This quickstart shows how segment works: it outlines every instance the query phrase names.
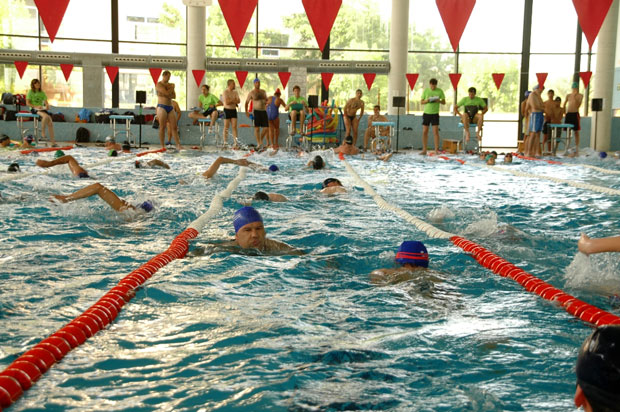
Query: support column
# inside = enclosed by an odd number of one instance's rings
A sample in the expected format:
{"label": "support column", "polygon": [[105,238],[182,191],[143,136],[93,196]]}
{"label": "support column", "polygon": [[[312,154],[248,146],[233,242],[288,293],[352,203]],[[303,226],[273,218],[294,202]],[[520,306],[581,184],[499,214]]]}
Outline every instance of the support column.
{"label": "support column", "polygon": [[611,144],[611,132],[612,104],[614,84],[615,60],[616,45],[619,5],[619,0],[614,0],[611,6],[602,26],[598,37],[597,58],[596,70],[594,76],[594,84],[592,98],[603,98],[603,110],[599,112],[591,112],[592,118],[592,125],[590,143],[591,148],[598,151],[609,151]]}
{"label": "support column", "polygon": [[392,107],[393,96],[407,96],[407,83],[405,75],[407,70],[408,44],[408,32],[409,0],[392,0],[392,9],[390,33],[389,55],[390,69],[388,76],[388,114],[393,115],[397,115],[397,108]]}
{"label": "support column", "polygon": [[101,57],[89,57],[83,58],[82,63],[83,70],[82,72],[84,89],[83,98],[83,107],[104,107],[104,82],[109,81],[106,74],[104,75],[104,66]]}
{"label": "support column", "polygon": [[196,87],[192,70],[202,70],[206,69],[205,60],[206,30],[206,7],[211,5],[211,0],[182,0],[187,7],[187,21],[186,36],[187,42],[186,53],[187,57],[186,78],[186,110],[197,105],[198,99],[201,92],[200,87]]}

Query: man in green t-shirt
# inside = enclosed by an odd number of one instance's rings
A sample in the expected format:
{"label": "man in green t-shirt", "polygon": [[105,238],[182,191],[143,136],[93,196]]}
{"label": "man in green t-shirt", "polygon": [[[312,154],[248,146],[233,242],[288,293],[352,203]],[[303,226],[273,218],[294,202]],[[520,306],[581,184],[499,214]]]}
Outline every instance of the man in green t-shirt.
{"label": "man in green t-shirt", "polygon": [[[466,142],[469,142],[470,138],[470,132],[469,127],[471,122],[477,124],[477,138],[480,144],[482,136],[483,115],[489,110],[485,102],[482,98],[476,96],[476,88],[470,87],[468,90],[468,96],[461,99],[455,107],[455,114],[461,117],[466,137]],[[464,109],[462,113],[459,110],[462,106]]]}
{"label": "man in green t-shirt", "polygon": [[[199,97],[199,106],[193,109],[196,109],[190,113],[189,117],[193,119],[196,125],[198,118],[206,118],[210,117],[211,121],[209,129],[209,133],[211,132],[211,128],[215,123],[219,115],[217,108],[217,106],[223,106],[223,103],[214,95],[209,92],[210,86],[205,84],[201,86],[202,93]],[[195,110],[200,109],[202,110]]]}
{"label": "man in green t-shirt", "polygon": [[291,123],[290,134],[295,136],[296,132],[295,126],[298,118],[300,122],[300,129],[302,128],[305,117],[305,112],[308,107],[308,103],[305,97],[299,95],[301,91],[300,86],[296,85],[293,88],[293,96],[289,97],[286,105],[285,110],[289,111],[289,116]]}
{"label": "man in green t-shirt", "polygon": [[439,149],[439,114],[440,104],[445,104],[445,95],[442,89],[437,87],[437,79],[431,78],[429,82],[429,88],[425,89],[422,95],[421,104],[424,105],[423,122],[423,149],[421,153],[423,155],[427,154],[428,135],[429,125],[432,125],[434,138],[435,154]]}

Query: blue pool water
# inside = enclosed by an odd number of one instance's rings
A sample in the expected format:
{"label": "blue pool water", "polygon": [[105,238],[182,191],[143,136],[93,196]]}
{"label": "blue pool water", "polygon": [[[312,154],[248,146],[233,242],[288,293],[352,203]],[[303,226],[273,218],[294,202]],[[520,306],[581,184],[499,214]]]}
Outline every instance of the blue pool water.
{"label": "blue pool water", "polygon": [[[124,308],[114,322],[51,368],[10,410],[15,411],[301,411],[346,410],[441,411],[573,411],[574,366],[579,347],[592,328],[510,280],[496,276],[446,240],[430,238],[392,213],[380,209],[331,154],[326,154],[328,169],[320,172],[302,168],[307,159],[280,152],[274,156],[254,155],[249,160],[281,166],[278,174],[250,172],[217,215],[191,244],[189,250],[232,237],[232,212],[257,190],[285,194],[290,203],[255,203],[265,220],[268,236],[306,250],[305,256],[258,256],[218,253],[174,261],[156,273]],[[156,207],[151,214],[127,220],[96,198],[60,205],[47,201],[51,194],[71,192],[87,184],[62,171],[0,183],[2,227],[0,247],[0,371],[10,364],[16,357],[84,311],[127,274],[167,248],[173,238],[208,209],[212,198],[237,175],[237,166],[224,165],[210,182],[197,175],[215,160],[216,154],[181,153],[162,156],[172,170],[134,169],[132,161],[117,161],[88,170],[95,179],[134,203],[152,199]],[[603,309],[620,314],[608,296],[620,292],[620,272],[616,255],[578,256],[576,245],[581,230],[595,237],[617,235],[620,206],[616,196],[407,153],[385,163],[369,158],[350,160],[351,166],[386,200],[441,229],[472,240],[557,287]],[[419,278],[387,285],[372,284],[368,273],[377,268],[392,267],[396,247],[406,239],[425,241],[437,282]],[[572,164],[585,163],[620,171],[619,161],[592,156],[566,160],[567,165],[525,162],[508,167],[532,173],[620,189],[618,177]],[[348,189],[348,194],[329,198],[317,193],[322,179],[338,176]],[[70,152],[84,165],[103,159],[103,149],[77,149]],[[23,171],[37,171],[34,157],[18,157]],[[17,155],[1,153],[5,164]]]}

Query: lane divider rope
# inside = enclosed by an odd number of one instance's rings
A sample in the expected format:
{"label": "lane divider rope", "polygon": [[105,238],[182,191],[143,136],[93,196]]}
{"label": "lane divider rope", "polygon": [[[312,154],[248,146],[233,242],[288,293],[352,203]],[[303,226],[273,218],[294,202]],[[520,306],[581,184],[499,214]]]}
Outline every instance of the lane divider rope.
{"label": "lane divider rope", "polygon": [[208,210],[173,240],[167,250],[157,255],[123,278],[94,304],[73,320],[20,356],[0,373],[0,410],[11,405],[47,371],[71,351],[111,323],[117,316],[123,306],[135,296],[135,290],[142,285],[160,269],[174,260],[184,258],[189,249],[189,240],[196,238],[208,220],[219,212],[223,206],[223,200],[231,196],[233,191],[245,177],[247,168],[241,167],[237,177],[228,184],[227,188],[215,195]]}
{"label": "lane divider rope", "polygon": [[513,153],[513,156],[522,159],[534,161],[541,161],[546,162],[550,164],[557,164],[567,166],[578,166],[591,169],[596,170],[603,173],[610,174],[620,174],[620,170],[616,170],[606,169],[591,165],[585,164],[576,164],[564,163],[559,161],[555,161],[549,160],[530,157],[524,156],[517,153]]}

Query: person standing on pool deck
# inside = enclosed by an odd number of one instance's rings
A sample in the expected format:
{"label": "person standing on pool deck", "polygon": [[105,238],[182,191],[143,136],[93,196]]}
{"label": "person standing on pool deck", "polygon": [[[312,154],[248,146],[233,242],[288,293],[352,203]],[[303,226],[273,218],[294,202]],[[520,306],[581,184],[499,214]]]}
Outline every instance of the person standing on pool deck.
{"label": "person standing on pool deck", "polygon": [[572,124],[575,135],[575,145],[576,143],[575,155],[578,155],[580,136],[580,117],[579,112],[583,99],[583,95],[579,91],[579,87],[578,82],[573,82],[571,86],[572,88],[572,92],[566,96],[563,108],[566,114],[564,123]]}
{"label": "person standing on pool deck", "polygon": [[527,105],[530,118],[529,127],[530,133],[525,146],[525,156],[533,157],[541,155],[540,150],[540,135],[543,128],[544,118],[544,104],[541,95],[544,88],[537,84],[534,87],[527,100]]}
{"label": "person standing on pool deck", "polygon": [[576,369],[577,385],[574,397],[574,402],[577,407],[583,407],[586,412],[620,412],[620,395],[618,391],[620,387],[620,325],[606,325],[598,328],[584,341],[577,359]]}
{"label": "person standing on pool deck", "polygon": [[245,110],[248,117],[250,116],[250,112],[248,112],[248,108],[250,100],[253,102],[254,132],[257,143],[257,150],[261,148],[262,144],[261,134],[260,128],[263,127],[265,128],[269,126],[266,108],[267,98],[266,91],[260,88],[260,80],[256,77],[254,80],[254,88],[248,95],[245,104]]}
{"label": "person standing on pool deck", "polygon": [[429,81],[429,87],[424,90],[421,100],[421,104],[425,106],[424,109],[422,125],[423,125],[423,149],[420,154],[425,155],[427,152],[429,125],[432,125],[433,131],[435,153],[437,153],[439,149],[439,118],[440,104],[445,104],[445,95],[442,89],[437,87],[437,80],[432,77]]}
{"label": "person standing on pool deck", "polygon": [[54,160],[48,161],[41,159],[37,159],[36,165],[40,167],[47,168],[63,164],[67,164],[73,175],[82,178],[89,178],[88,172],[83,168],[80,165],[73,157],[69,155],[65,155],[62,151],[58,150],[56,153],[56,157]]}
{"label": "person standing on pool deck", "polygon": [[[359,123],[363,116],[365,104],[363,100],[361,99],[363,95],[361,89],[357,89],[355,97],[348,100],[343,109],[344,114],[345,134],[347,136],[352,136],[353,140],[353,145],[356,146]],[[360,110],[360,114],[357,118],[357,111]]]}
{"label": "person standing on pool deck", "polygon": [[227,82],[227,86],[222,95],[224,107],[224,115],[223,140],[225,143],[229,140],[227,135],[229,126],[231,128],[234,142],[234,148],[238,147],[237,113],[237,105],[240,104],[240,98],[237,91],[235,89],[236,85],[234,79],[229,79]]}
{"label": "person standing on pool deck", "polygon": [[[279,144],[280,125],[279,116],[279,107],[286,107],[285,102],[281,98],[281,92],[279,88],[277,88],[273,95],[268,100],[266,109],[268,118],[268,145],[274,149],[278,150]],[[263,129],[263,135],[266,132]],[[264,138],[262,135],[261,140]]]}
{"label": "person standing on pool deck", "polygon": [[177,151],[182,149],[178,132],[176,115],[172,101],[176,96],[174,83],[170,83],[169,80],[171,75],[170,71],[166,70],[162,74],[162,80],[159,81],[156,86],[156,90],[158,101],[156,113],[160,124],[159,132],[159,136],[161,147],[165,149],[165,132],[167,127],[171,128],[176,144]]}
{"label": "person standing on pool deck", "polygon": [[52,195],[55,199],[63,203],[65,203],[97,195],[107,203],[115,210],[119,212],[123,212],[129,210],[144,210],[145,212],[149,212],[153,209],[153,205],[150,201],[146,201],[138,205],[133,205],[118,197],[115,193],[108,189],[100,183],[94,183],[79,190],[69,195]]}

